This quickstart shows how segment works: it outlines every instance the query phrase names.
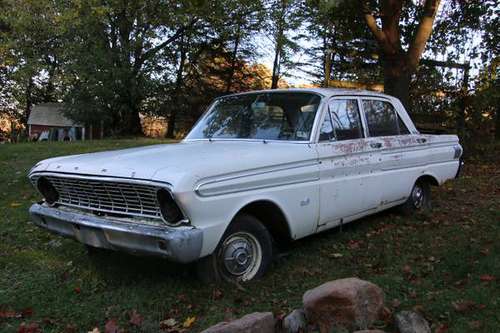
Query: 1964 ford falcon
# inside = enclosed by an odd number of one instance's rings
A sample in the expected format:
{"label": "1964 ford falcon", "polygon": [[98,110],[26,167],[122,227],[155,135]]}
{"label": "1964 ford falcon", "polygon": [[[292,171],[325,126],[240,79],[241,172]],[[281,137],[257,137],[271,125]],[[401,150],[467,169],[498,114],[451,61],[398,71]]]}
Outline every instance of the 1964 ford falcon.
{"label": "1964 ford falcon", "polygon": [[231,95],[216,99],[205,114],[181,143],[63,157],[45,160],[35,165],[28,175],[45,200],[33,205],[29,210],[35,224],[56,233],[74,238],[91,248],[105,248],[142,254],[157,255],[185,263],[196,261],[200,276],[206,280],[229,279],[245,281],[262,276],[268,268],[273,256],[273,243],[298,239],[391,207],[400,205],[406,213],[430,207],[430,185],[438,185],[458,175],[462,150],[455,135],[423,135],[418,132],[400,102],[392,97],[372,92],[330,89],[298,89],[263,91]]}

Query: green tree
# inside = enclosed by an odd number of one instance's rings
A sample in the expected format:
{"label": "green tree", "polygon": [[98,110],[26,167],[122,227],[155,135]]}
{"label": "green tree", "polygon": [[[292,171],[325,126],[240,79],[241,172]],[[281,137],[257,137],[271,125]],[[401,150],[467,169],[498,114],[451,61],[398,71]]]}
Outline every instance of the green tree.
{"label": "green tree", "polygon": [[2,63],[1,74],[5,83],[1,89],[3,95],[10,98],[9,104],[16,105],[17,110],[24,110],[18,114],[25,124],[30,114],[32,105],[40,102],[55,101],[62,96],[60,53],[62,49],[62,44],[57,26],[58,13],[52,5],[52,1],[46,0],[27,0],[23,1],[5,0],[0,5],[3,10],[0,18],[3,28],[0,32]]}
{"label": "green tree", "polygon": [[362,19],[358,14],[359,10],[357,2],[349,1],[333,2],[318,0],[306,0],[302,17],[306,26],[305,33],[302,37],[309,46],[304,50],[307,58],[300,66],[303,71],[314,78],[315,82],[328,88],[331,80],[347,80],[377,82],[381,76],[377,67],[378,55],[375,49],[369,33],[364,27]]}
{"label": "green tree", "polygon": [[[96,118],[105,118],[116,133],[133,135],[142,133],[139,115],[143,101],[154,93],[155,79],[166,69],[158,65],[163,57],[167,57],[170,52],[169,48],[191,28],[199,22],[199,18],[207,7],[202,2],[192,1],[115,1],[107,2],[95,1],[76,1],[64,5],[62,9],[64,17],[62,22],[66,32],[66,43],[68,47],[66,54],[66,67],[71,76],[71,89],[66,98],[69,115],[76,119],[89,120]],[[96,116],[88,116],[95,112]]]}
{"label": "green tree", "polygon": [[[401,29],[401,20],[403,12],[403,7],[407,1],[401,0],[381,0],[377,2],[376,10],[374,11],[370,1],[361,1],[360,7],[363,11],[363,15],[367,26],[372,33],[378,44],[384,73],[384,88],[385,92],[399,98],[405,106],[408,106],[409,96],[409,87],[412,74],[414,74],[424,51],[427,42],[431,34],[435,18],[440,4],[440,0],[425,0],[423,6],[418,23],[411,39],[407,40],[402,40]],[[406,51],[403,47],[403,43],[407,44]],[[380,24],[376,21],[378,16]]]}

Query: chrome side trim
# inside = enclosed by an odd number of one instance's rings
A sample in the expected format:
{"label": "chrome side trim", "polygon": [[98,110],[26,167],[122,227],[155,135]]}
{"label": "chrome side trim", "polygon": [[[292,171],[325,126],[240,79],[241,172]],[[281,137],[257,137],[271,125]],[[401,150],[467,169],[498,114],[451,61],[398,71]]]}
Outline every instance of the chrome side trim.
{"label": "chrome side trim", "polygon": [[320,162],[315,159],[313,160],[299,162],[291,164],[284,164],[277,168],[275,167],[267,167],[251,170],[245,173],[240,173],[233,175],[227,175],[205,180],[198,183],[195,187],[195,192],[200,196],[205,197],[243,192],[260,189],[304,183],[315,181],[319,181],[319,169],[309,173],[317,175],[306,177],[306,176],[301,179],[297,179],[286,181],[269,182],[265,185],[256,185],[248,184],[249,186],[238,188],[240,189],[228,190],[224,190],[214,193],[203,193],[204,191],[203,187],[219,183],[231,181],[235,181],[246,178],[271,174],[286,171],[317,166]]}

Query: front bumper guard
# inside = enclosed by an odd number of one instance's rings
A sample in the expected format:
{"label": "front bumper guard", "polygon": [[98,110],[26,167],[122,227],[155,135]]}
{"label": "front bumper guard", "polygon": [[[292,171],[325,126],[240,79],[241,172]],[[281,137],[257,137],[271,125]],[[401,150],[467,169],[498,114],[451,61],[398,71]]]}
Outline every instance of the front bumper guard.
{"label": "front bumper guard", "polygon": [[68,211],[37,203],[31,206],[29,212],[35,225],[61,235],[75,239],[82,243],[95,247],[117,250],[135,254],[153,255],[164,257],[176,262],[187,263],[197,260],[201,253],[203,237],[202,231],[193,227],[176,227],[148,225],[116,221],[111,218],[103,218],[82,212]]}

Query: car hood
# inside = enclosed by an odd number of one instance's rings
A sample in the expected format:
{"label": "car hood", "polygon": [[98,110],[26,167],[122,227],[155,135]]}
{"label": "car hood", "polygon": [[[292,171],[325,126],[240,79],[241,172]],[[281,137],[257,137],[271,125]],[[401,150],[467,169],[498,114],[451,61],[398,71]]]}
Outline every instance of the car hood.
{"label": "car hood", "polygon": [[31,172],[52,172],[99,176],[132,178],[167,182],[174,186],[183,179],[190,178],[190,186],[203,179],[218,176],[223,176],[255,169],[313,160],[317,157],[313,148],[306,144],[254,141],[236,141],[214,140],[210,141],[189,141],[173,144],[165,144],[127,149],[61,157],[45,160],[35,166]]}

